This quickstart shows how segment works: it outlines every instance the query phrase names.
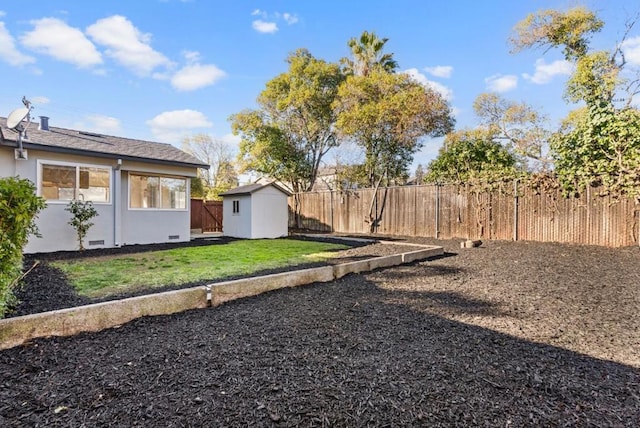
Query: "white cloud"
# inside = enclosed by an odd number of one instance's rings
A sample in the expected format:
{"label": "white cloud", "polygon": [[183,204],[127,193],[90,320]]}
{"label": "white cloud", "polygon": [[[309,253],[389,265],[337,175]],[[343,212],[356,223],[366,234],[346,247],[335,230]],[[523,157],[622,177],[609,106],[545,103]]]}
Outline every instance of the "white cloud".
{"label": "white cloud", "polygon": [[513,75],[505,75],[497,74],[484,79],[486,84],[489,91],[496,92],[500,93],[509,91],[515,89],[517,86],[518,80],[517,76]]}
{"label": "white cloud", "polygon": [[294,14],[286,13],[286,12],[282,14],[282,16],[284,20],[287,24],[292,25],[298,22],[298,17]]}
{"label": "white cloud", "polygon": [[200,53],[196,51],[190,51],[186,50],[188,51],[183,51],[183,57],[184,55],[186,61],[190,64],[197,63],[200,59]]}
{"label": "white cloud", "polygon": [[453,91],[449,88],[442,84],[434,81],[429,80],[424,74],[420,73],[418,69],[412,68],[403,71],[410,76],[416,81],[421,84],[432,89],[440,94],[445,100],[450,101],[453,99]]}
{"label": "white cloud", "polygon": [[208,65],[195,64],[191,65],[188,65],[179,70],[171,79],[171,83],[174,88],[183,91],[190,91],[214,84],[217,81],[226,76],[226,73],[214,65]]}
{"label": "white cloud", "polygon": [[5,16],[6,14],[6,12],[2,11],[0,11],[0,18]]}
{"label": "white cloud", "polygon": [[569,75],[572,73],[573,67],[570,62],[563,60],[557,60],[549,64],[547,64],[542,58],[535,61],[535,72],[532,76],[526,73],[522,74],[523,78],[537,84],[545,84],[550,82],[556,75]]}
{"label": "white cloud", "polygon": [[189,135],[193,129],[202,128],[208,128],[212,127],[212,123],[208,120],[204,114],[194,110],[187,109],[183,110],[168,111],[161,113],[145,123],[150,127],[153,134],[159,141],[166,142],[178,145],[184,137]]}
{"label": "white cloud", "polygon": [[50,103],[50,99],[44,96],[35,96],[28,99],[35,105],[43,105],[48,104]]}
{"label": "white cloud", "polygon": [[253,29],[261,33],[274,33],[278,31],[277,23],[273,22],[268,22],[260,20],[256,20],[251,23],[253,24],[252,25]]}
{"label": "white cloud", "polygon": [[13,66],[20,66],[33,63],[35,62],[35,58],[24,54],[18,51],[15,45],[15,41],[14,39],[6,28],[4,22],[0,22],[0,59]]}
{"label": "white cloud", "polygon": [[89,123],[84,129],[102,134],[113,135],[118,134],[121,130],[121,124],[119,120],[115,118],[107,116],[95,114],[86,117],[86,119]]}
{"label": "white cloud", "polygon": [[42,19],[31,21],[34,26],[33,30],[24,34],[20,39],[21,43],[25,46],[36,51],[50,56],[59,60],[73,64],[81,68],[89,68],[102,63],[102,59],[100,54],[95,47],[85,36],[79,29],[71,27],[61,20],[54,18],[42,18]]}
{"label": "white cloud", "polygon": [[265,11],[256,8],[251,14],[253,16],[258,16],[262,19],[257,19],[252,22],[253,29],[261,33],[267,33],[271,34],[277,32],[279,29],[276,21],[284,21],[286,24],[291,25],[296,24],[299,20],[297,15],[287,12],[282,13],[278,12],[270,14]]}
{"label": "white cloud", "polygon": [[171,62],[162,54],[154,50],[150,45],[151,35],[142,33],[125,17],[117,15],[99,20],[87,28],[87,34],[97,43],[107,47],[106,54],[128,69],[139,75],[144,76],[151,74],[154,69],[160,66],[171,66]]}
{"label": "white cloud", "polygon": [[623,52],[628,63],[629,64],[635,66],[640,66],[640,36],[639,36],[628,39],[620,46]]}
{"label": "white cloud", "polygon": [[174,88],[183,91],[188,91],[197,89],[214,84],[219,80],[225,77],[226,73],[213,64],[199,64],[201,58],[200,53],[196,51],[184,51],[183,55],[187,63],[184,67],[171,76],[171,83]]}
{"label": "white cloud", "polygon": [[430,74],[436,77],[445,78],[450,78],[452,74],[453,70],[453,66],[435,66],[433,67],[425,67],[424,71],[426,71]]}

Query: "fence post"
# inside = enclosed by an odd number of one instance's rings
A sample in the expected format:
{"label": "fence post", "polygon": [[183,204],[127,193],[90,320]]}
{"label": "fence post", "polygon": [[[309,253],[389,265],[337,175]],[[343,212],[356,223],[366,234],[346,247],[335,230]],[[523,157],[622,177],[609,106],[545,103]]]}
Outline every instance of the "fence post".
{"label": "fence post", "polygon": [[514,195],[514,200],[513,223],[513,240],[516,241],[518,240],[518,220],[519,208],[518,185],[518,179],[514,179],[513,187]]}
{"label": "fence post", "polygon": [[375,217],[374,222],[375,228],[374,233],[379,233],[379,225],[381,218],[381,214],[379,211],[380,207],[379,206],[379,201],[378,192],[380,191],[380,187],[375,190]]}
{"label": "fence post", "polygon": [[330,189],[330,213],[331,223],[330,227],[331,229],[331,233],[333,233],[335,232],[334,225],[334,218],[333,195],[333,191],[334,190]]}
{"label": "fence post", "polygon": [[435,239],[439,239],[439,226],[440,204],[440,194],[439,183],[436,183],[435,186],[435,233]]}
{"label": "fence post", "polygon": [[414,213],[414,236],[417,236],[418,230],[418,206],[417,202],[418,198],[417,193],[418,195],[418,187],[417,182],[415,187],[414,185],[414,205],[413,209]]}

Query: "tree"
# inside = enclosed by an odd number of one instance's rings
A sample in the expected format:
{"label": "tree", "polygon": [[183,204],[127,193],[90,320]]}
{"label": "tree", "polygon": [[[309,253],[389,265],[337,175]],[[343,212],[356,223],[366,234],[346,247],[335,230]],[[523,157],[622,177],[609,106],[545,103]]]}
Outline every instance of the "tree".
{"label": "tree", "polygon": [[88,231],[94,224],[90,220],[98,215],[98,214],[91,201],[83,201],[73,199],[75,200],[70,201],[65,210],[71,213],[72,217],[68,224],[72,226],[76,231],[76,233],[80,251],[85,250],[83,241]]}
{"label": "tree", "polygon": [[35,221],[39,212],[46,207],[45,199],[36,195],[36,187],[31,181],[17,177],[0,178],[0,318],[4,317],[8,307],[15,303],[14,288],[20,281],[23,267],[23,248],[27,243],[30,235],[40,236]]}
{"label": "tree", "polygon": [[234,163],[230,160],[224,160],[219,163],[214,180],[214,184],[207,195],[207,199],[216,200],[222,199],[219,194],[236,187],[239,185],[239,181]]}
{"label": "tree", "polygon": [[336,128],[344,136],[352,139],[363,148],[365,158],[364,165],[370,186],[378,186],[384,179],[386,184],[406,174],[415,152],[422,147],[423,138],[427,136],[437,137],[445,134],[452,129],[454,121],[448,104],[438,93],[418,83],[405,74],[392,74],[376,70],[364,76],[349,76],[339,90],[336,108],[338,112]]}
{"label": "tree", "polygon": [[423,184],[425,176],[425,169],[422,164],[418,164],[414,173],[415,179],[415,184],[418,185]]}
{"label": "tree", "polygon": [[[574,63],[574,72],[568,81],[565,96],[571,102],[584,102],[586,107],[570,115],[561,128],[551,139],[551,148],[555,163],[555,171],[565,193],[576,193],[590,185],[601,185],[606,193],[617,195],[625,194],[632,195],[640,202],[638,187],[640,172],[640,133],[639,120],[640,112],[630,107],[631,99],[638,91],[640,79],[624,80],[620,78],[626,62],[622,48],[624,40],[636,21],[628,22],[623,40],[612,52],[603,51],[589,52],[589,39],[592,34],[598,32],[604,24],[594,13],[585,8],[575,8],[563,13],[553,10],[531,14],[516,26],[516,36],[511,39],[515,50],[538,46],[550,48],[562,47],[566,59]],[[622,108],[616,107],[616,92],[626,92],[627,102]]]}
{"label": "tree", "polygon": [[206,198],[206,193],[200,171],[198,171],[198,176],[191,178],[190,183],[190,194],[192,198]]}
{"label": "tree", "polygon": [[548,143],[551,133],[546,127],[546,117],[529,105],[523,102],[518,103],[506,99],[495,93],[482,93],[475,100],[473,104],[474,111],[480,119],[482,124],[496,140],[506,143],[507,147],[513,148],[514,153],[526,161],[533,161],[526,166],[533,170],[550,171],[553,159],[548,155]]}
{"label": "tree", "polygon": [[616,63],[614,59],[608,52],[602,51],[597,52],[588,53],[578,59],[575,65],[575,70],[567,83],[565,94],[565,99],[573,103],[583,101],[588,105],[594,105],[603,103],[613,104],[617,86],[622,82],[619,78],[621,69]]}
{"label": "tree", "polygon": [[398,64],[393,58],[393,54],[387,53],[383,53],[384,46],[388,40],[387,38],[380,39],[372,32],[364,31],[359,38],[352,38],[348,41],[348,45],[351,51],[352,58],[342,58],[341,63],[346,75],[367,76],[372,70],[379,69],[389,73],[393,72],[398,68]]}
{"label": "tree", "polygon": [[290,184],[295,192],[308,191],[312,189],[322,157],[338,143],[334,130],[335,114],[332,105],[344,77],[338,65],[314,58],[306,49],[300,49],[287,58],[289,69],[268,82],[265,89],[258,98],[259,110],[245,110],[230,117],[234,134],[241,136],[240,153],[241,169],[255,171]]}
{"label": "tree", "polygon": [[364,165],[360,164],[351,164],[349,165],[344,165],[336,167],[337,183],[337,190],[343,191],[356,189],[364,187],[368,184]]}
{"label": "tree", "polygon": [[514,34],[509,38],[515,53],[529,48],[542,47],[551,48],[562,47],[566,59],[575,61],[587,55],[589,40],[592,34],[600,31],[605,24],[594,13],[584,7],[575,7],[564,13],[552,9],[540,11],[529,15],[514,27]]}
{"label": "tree", "polygon": [[518,175],[517,160],[516,156],[496,140],[495,130],[477,129],[452,132],[447,135],[438,155],[428,166],[425,181],[431,183],[467,183],[484,185],[509,178],[513,178]]}
{"label": "tree", "polygon": [[616,109],[611,105],[592,105],[573,116],[571,121],[566,121],[562,129],[552,137],[551,146],[555,157],[556,171],[562,188],[568,193],[576,193],[589,186],[603,186],[606,192],[615,195],[628,195],[640,203],[640,111],[630,108]]}
{"label": "tree", "polygon": [[210,169],[199,169],[197,178],[193,179],[191,188],[193,196],[201,196],[211,200],[219,199],[218,194],[237,186],[238,184],[238,179],[233,159],[233,153],[229,145],[219,139],[214,139],[205,134],[197,134],[190,137],[186,137],[182,143],[183,150],[193,155],[203,162],[210,165]]}
{"label": "tree", "polygon": [[[349,76],[339,90],[336,108],[338,112],[336,128],[344,137],[353,139],[364,151],[364,170],[367,174],[369,185],[377,190],[381,184],[388,185],[396,181],[406,182],[407,170],[413,159],[413,154],[422,146],[424,136],[442,136],[452,129],[454,121],[448,104],[437,92],[418,83],[405,73],[393,74],[380,70],[374,70],[364,76]],[[374,198],[371,203],[366,221],[373,232],[379,219],[374,218]]]}

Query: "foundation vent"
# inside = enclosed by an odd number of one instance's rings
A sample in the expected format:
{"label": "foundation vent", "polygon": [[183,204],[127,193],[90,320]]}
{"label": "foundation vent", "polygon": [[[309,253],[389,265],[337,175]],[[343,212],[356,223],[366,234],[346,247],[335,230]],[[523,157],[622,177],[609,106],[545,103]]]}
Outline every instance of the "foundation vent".
{"label": "foundation vent", "polygon": [[178,239],[181,237],[178,235],[170,235],[169,234],[168,239],[173,240]]}
{"label": "foundation vent", "polygon": [[89,245],[91,246],[94,245],[104,245],[105,241],[103,240],[92,240],[94,241],[89,241]]}

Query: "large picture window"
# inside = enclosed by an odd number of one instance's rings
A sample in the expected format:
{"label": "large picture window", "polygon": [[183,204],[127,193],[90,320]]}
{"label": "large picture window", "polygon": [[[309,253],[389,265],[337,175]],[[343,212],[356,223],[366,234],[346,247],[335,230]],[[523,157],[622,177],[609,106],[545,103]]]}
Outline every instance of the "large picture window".
{"label": "large picture window", "polygon": [[50,201],[68,201],[76,199],[101,203],[109,203],[110,197],[111,169],[107,167],[46,163],[41,163],[40,178],[40,188],[41,196]]}
{"label": "large picture window", "polygon": [[183,178],[178,178],[148,175],[130,174],[129,178],[130,186],[130,208],[141,209],[186,209],[187,187],[187,180]]}

